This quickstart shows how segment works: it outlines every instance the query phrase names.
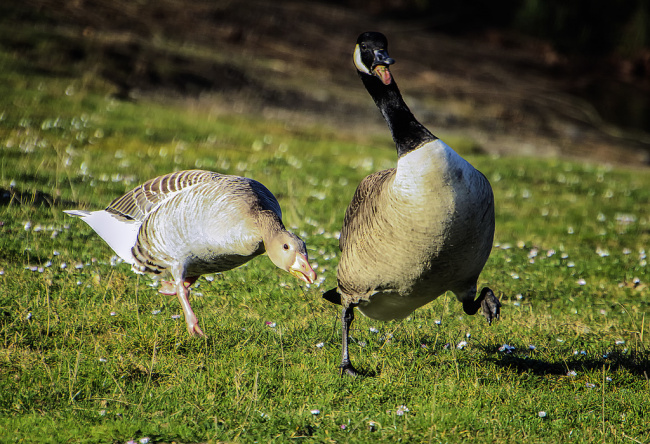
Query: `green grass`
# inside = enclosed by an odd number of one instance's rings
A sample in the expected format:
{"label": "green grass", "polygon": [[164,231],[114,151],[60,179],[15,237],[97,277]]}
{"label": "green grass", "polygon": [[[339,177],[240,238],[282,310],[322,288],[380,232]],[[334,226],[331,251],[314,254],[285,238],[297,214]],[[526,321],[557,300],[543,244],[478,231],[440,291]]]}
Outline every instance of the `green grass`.
{"label": "green grass", "polygon": [[[368,173],[394,165],[395,156],[388,134],[361,139],[326,128],[307,128],[247,115],[225,116],[187,105],[125,102],[111,98],[111,87],[90,75],[46,77],[12,53],[0,52],[0,79],[0,188],[23,198],[0,207],[0,442],[121,442],[148,437],[154,442],[372,442],[647,442],[650,431],[648,419],[650,304],[646,250],[650,250],[650,176],[645,171],[549,159],[467,156],[493,183],[497,207],[497,229],[494,250],[479,283],[493,287],[503,303],[502,319],[489,328],[482,318],[465,316],[452,294],[443,296],[401,322],[380,323],[358,316],[353,326],[351,352],[354,364],[374,377],[340,378],[337,367],[340,357],[339,309],[322,300],[320,291],[334,287],[338,248],[337,235],[346,207],[359,181]],[[200,279],[192,303],[208,339],[188,338],[176,298],[158,294],[148,280],[111,261],[113,253],[86,225],[61,213],[64,208],[100,208],[125,191],[158,174],[188,168],[202,168],[259,179],[278,196],[286,224],[305,239],[321,280],[309,289],[275,268],[265,256],[212,280]],[[473,147],[473,141],[457,140],[453,145]],[[499,350],[506,344],[516,347],[511,353]]]}

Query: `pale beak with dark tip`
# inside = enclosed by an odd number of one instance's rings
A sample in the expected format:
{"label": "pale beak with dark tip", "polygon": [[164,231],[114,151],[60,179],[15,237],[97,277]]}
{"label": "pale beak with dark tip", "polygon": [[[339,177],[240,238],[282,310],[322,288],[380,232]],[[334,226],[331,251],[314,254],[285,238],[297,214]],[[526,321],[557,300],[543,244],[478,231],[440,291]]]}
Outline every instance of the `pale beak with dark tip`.
{"label": "pale beak with dark tip", "polygon": [[316,274],[310,265],[306,256],[297,253],[295,261],[288,270],[290,274],[304,281],[309,284],[313,284],[317,278]]}

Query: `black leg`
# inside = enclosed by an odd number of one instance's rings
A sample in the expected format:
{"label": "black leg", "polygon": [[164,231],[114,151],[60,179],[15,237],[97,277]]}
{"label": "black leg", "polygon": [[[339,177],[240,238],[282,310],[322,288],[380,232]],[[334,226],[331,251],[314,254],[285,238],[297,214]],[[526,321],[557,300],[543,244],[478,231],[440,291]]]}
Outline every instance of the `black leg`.
{"label": "black leg", "polygon": [[342,314],[342,360],[340,365],[341,373],[356,377],[358,373],[351,363],[349,357],[349,352],[348,348],[349,340],[349,329],[351,324],[354,319],[354,306],[343,307]]}
{"label": "black leg", "polygon": [[500,311],[501,303],[496,297],[491,289],[485,286],[476,300],[465,302],[463,302],[463,310],[469,315],[474,315],[480,307],[482,313],[488,322],[488,324],[491,324],[493,320],[497,320],[500,315]]}

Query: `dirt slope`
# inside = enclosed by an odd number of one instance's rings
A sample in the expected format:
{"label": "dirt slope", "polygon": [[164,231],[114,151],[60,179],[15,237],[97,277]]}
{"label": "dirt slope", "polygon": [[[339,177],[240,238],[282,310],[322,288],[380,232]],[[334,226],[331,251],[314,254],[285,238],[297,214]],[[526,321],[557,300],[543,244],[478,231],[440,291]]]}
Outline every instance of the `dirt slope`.
{"label": "dirt slope", "polygon": [[[145,96],[159,100],[190,100],[224,112],[256,112],[297,124],[335,125],[341,132],[388,131],[357,77],[350,58],[358,33],[368,30],[380,30],[390,38],[390,54],[398,61],[391,70],[415,115],[436,134],[460,133],[475,139],[485,152],[505,155],[513,153],[580,158],[635,165],[650,165],[650,134],[640,131],[625,131],[603,122],[590,104],[566,92],[577,84],[594,81],[597,76],[574,61],[557,55],[545,44],[516,38],[494,31],[461,38],[430,32],[425,22],[394,20],[324,3],[310,2],[239,0],[226,1],[176,0],[142,1],[122,0],[31,0],[15,7],[4,20],[14,26],[33,26],[43,32],[55,32],[49,57],[37,61],[56,75],[65,75],[66,70],[89,69],[115,84],[115,94],[124,99],[137,100]],[[17,38],[5,45],[22,45],[21,54],[37,56],[36,47]],[[638,94],[649,94],[642,87]]]}

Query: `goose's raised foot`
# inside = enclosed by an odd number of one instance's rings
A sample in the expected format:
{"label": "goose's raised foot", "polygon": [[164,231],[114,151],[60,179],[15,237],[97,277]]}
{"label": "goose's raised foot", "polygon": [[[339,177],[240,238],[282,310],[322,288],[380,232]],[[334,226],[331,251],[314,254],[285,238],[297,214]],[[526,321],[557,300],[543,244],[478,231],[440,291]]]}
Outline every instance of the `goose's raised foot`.
{"label": "goose's raised foot", "polygon": [[501,303],[496,297],[491,289],[485,286],[481,291],[479,297],[474,300],[466,301],[463,302],[463,310],[469,315],[473,315],[477,313],[479,309],[490,325],[493,321],[498,319],[500,315],[500,311]]}
{"label": "goose's raised foot", "polygon": [[478,300],[480,301],[482,313],[486,319],[490,326],[493,320],[498,320],[500,315],[500,310],[501,304],[490,288],[484,287],[482,290]]}

